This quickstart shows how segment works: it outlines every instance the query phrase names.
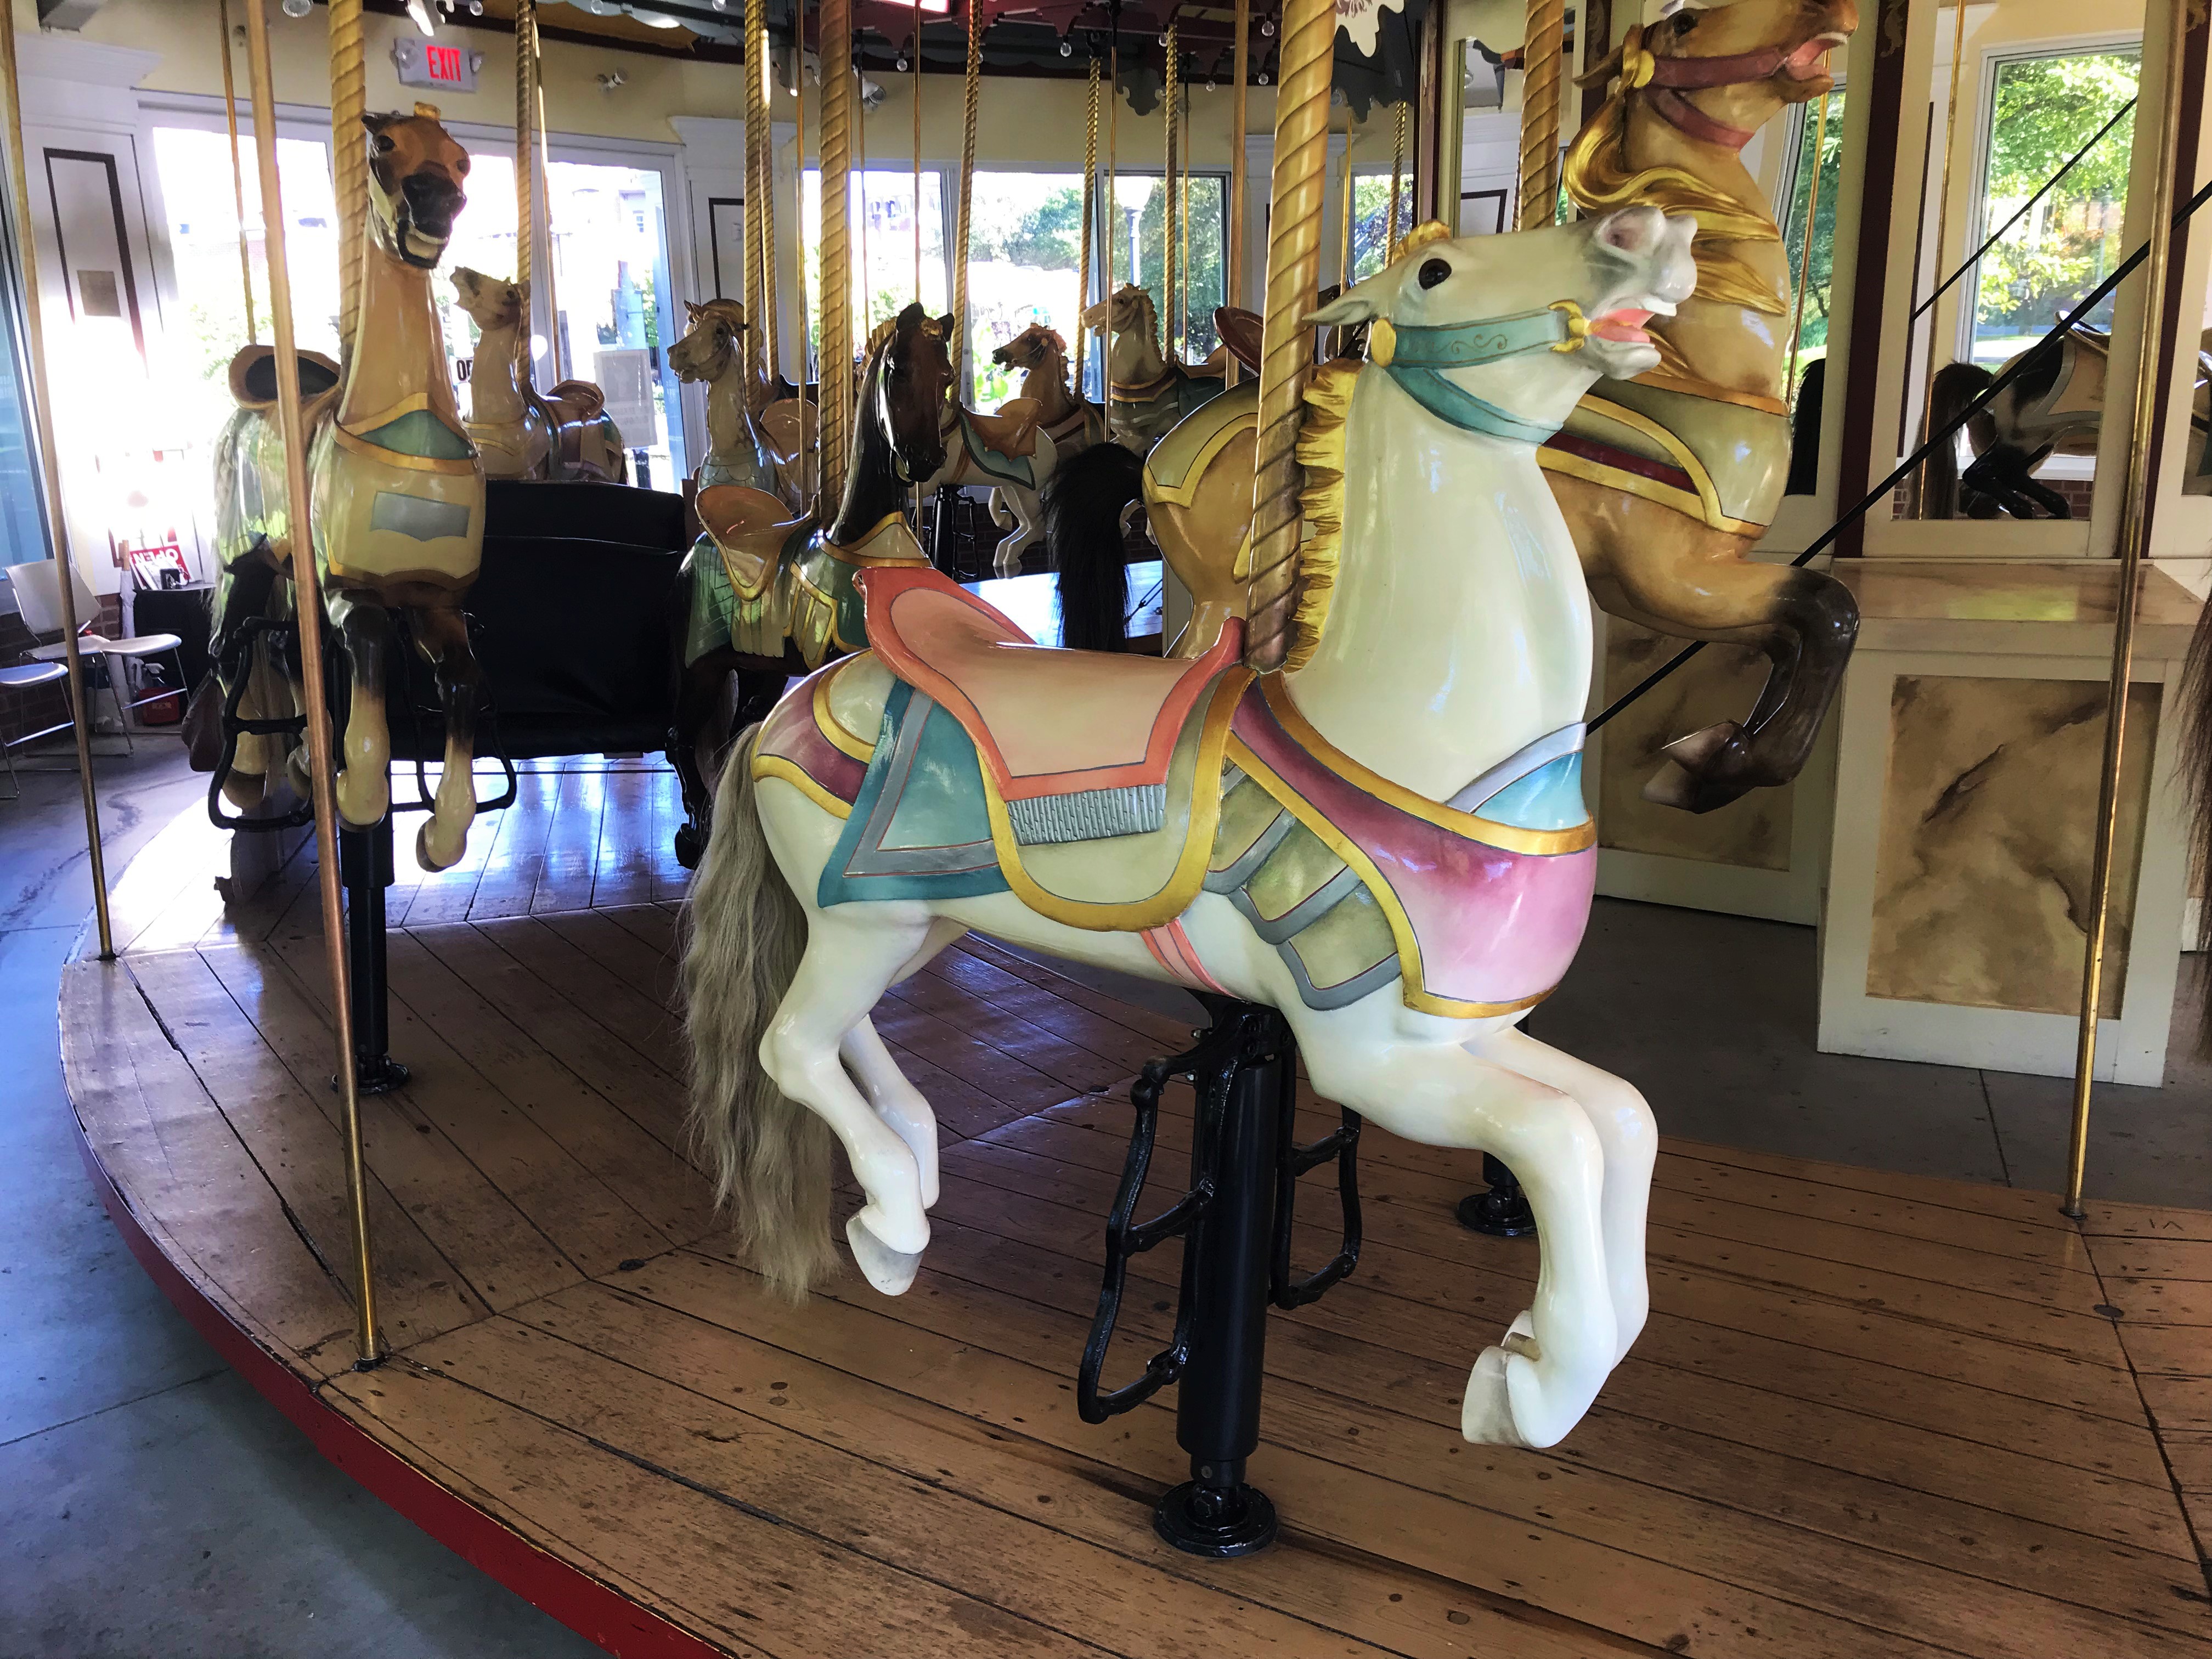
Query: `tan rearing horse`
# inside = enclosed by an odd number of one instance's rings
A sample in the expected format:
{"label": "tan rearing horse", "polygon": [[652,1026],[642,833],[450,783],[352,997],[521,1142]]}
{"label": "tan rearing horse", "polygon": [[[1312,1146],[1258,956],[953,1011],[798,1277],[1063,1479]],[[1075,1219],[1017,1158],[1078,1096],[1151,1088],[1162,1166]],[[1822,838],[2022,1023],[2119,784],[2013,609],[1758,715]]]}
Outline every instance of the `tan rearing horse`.
{"label": "tan rearing horse", "polygon": [[1773,116],[1832,88],[1825,60],[1857,27],[1856,0],[1736,0],[1680,12],[1647,30],[1636,27],[1592,76],[1619,76],[1616,90],[1571,147],[1564,170],[1570,198],[1587,215],[1644,204],[1696,216],[1699,288],[1676,316],[1654,323],[1662,367],[1630,382],[1607,382],[1539,453],[1573,534],[1595,597],[1607,611],[1668,635],[1755,646],[1771,659],[1768,681],[1752,714],[1680,738],[1668,750],[1672,764],[1646,784],[1646,798],[1700,812],[1727,804],[1751,788],[1789,782],[1803,765],[1848,660],[1857,628],[1856,605],[1844,585],[1822,572],[1749,560],[1782,496],[1790,455],[1787,390],[1791,258],[1740,151]]}

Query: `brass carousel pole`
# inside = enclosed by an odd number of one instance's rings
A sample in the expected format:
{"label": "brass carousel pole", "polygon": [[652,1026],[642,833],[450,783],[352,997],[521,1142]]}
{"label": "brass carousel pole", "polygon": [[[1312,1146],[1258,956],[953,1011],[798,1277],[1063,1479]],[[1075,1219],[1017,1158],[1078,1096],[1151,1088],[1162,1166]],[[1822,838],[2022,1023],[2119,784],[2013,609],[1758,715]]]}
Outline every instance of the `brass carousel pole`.
{"label": "brass carousel pole", "polygon": [[[258,0],[247,0],[249,77],[264,221],[271,230],[265,241],[277,373],[278,426],[284,450],[291,562],[306,696],[308,763],[316,835],[321,919],[331,997],[338,1085],[342,1104],[356,1288],[356,1343],[361,1365],[374,1364],[380,1358],[342,902],[335,804],[332,728],[325,690],[321,605],[312,537],[307,532],[307,455],[298,376],[281,370],[297,362],[276,145],[276,112],[264,8]],[[349,147],[365,155],[364,139],[356,122]],[[343,62],[333,55],[334,85]]]}
{"label": "brass carousel pole", "polygon": [[222,65],[223,88],[238,230],[238,246],[248,343],[258,343],[246,229],[242,166],[233,58],[233,48],[228,0],[218,0],[218,18],[222,46]]}
{"label": "brass carousel pole", "polygon": [[1395,106],[1395,142],[1390,197],[1388,210],[1382,263],[1387,265],[1395,257],[1400,235],[1401,208],[1408,126],[1408,106],[1402,102]]}
{"label": "brass carousel pole", "polygon": [[821,0],[817,31],[821,89],[819,156],[822,231],[818,418],[820,459],[818,495],[825,526],[833,520],[842,498],[853,409],[848,198],[852,127],[854,103],[850,0]]}
{"label": "brass carousel pole", "polygon": [[[1955,149],[1955,128],[1964,43],[1966,0],[1952,0],[1954,23],[1944,134],[1944,149],[1936,220],[1931,284],[1941,283],[1945,268],[1948,217]],[[1921,435],[1924,439],[1929,430],[1934,379],[1937,372],[1938,312],[1931,306],[1929,319],[1928,355],[1923,377]],[[1924,462],[1912,483],[1917,506],[1914,516],[1925,516],[1927,467]]]}
{"label": "brass carousel pole", "polygon": [[9,20],[0,17],[0,70],[7,100],[9,173],[17,257],[22,287],[25,348],[40,460],[43,503],[53,546],[69,694],[86,826],[100,959],[112,960],[114,954],[100,818],[90,748],[90,708],[78,637],[74,561],[66,523],[42,331],[36,244],[32,224],[14,27]]}
{"label": "brass carousel pole", "polygon": [[533,258],[536,222],[534,97],[535,35],[535,0],[517,0],[515,23],[515,67],[516,96],[514,175],[517,217],[516,285],[520,295],[520,312],[515,346],[517,378],[526,389],[534,385],[533,313]]}
{"label": "brass carousel pole", "polygon": [[[366,111],[364,42],[362,0],[329,0],[329,40],[332,106],[331,125],[333,184],[339,222],[338,262],[340,290],[339,348],[342,364],[349,364],[357,326],[368,175],[362,118]],[[263,213],[265,228],[280,226],[269,198],[264,195]],[[526,307],[518,339],[527,343],[529,314]],[[249,71],[253,31],[248,18]],[[266,235],[270,243],[281,240],[280,232]],[[535,0],[518,0],[526,10]]]}
{"label": "brass carousel pole", "polygon": [[1552,226],[1557,217],[1559,104],[1564,47],[1565,0],[1528,0],[1524,46],[1519,182],[1520,196],[1518,228],[1524,230]]}
{"label": "brass carousel pole", "polygon": [[1304,321],[1316,302],[1324,218],[1333,40],[1337,27],[1334,0],[1285,0],[1281,19],[1274,157],[1259,398],[1245,663],[1261,672],[1275,672],[1285,664],[1297,591],[1302,471],[1294,455],[1312,356],[1311,336]]}
{"label": "brass carousel pole", "polygon": [[[1230,185],[1226,304],[1241,307],[1244,299],[1248,174],[1246,126],[1248,118],[1249,0],[1235,0],[1233,46],[1234,73],[1231,103],[1231,147]],[[1241,377],[1241,366],[1232,356],[1228,360],[1225,386],[1235,386]]]}
{"label": "brass carousel pole", "polygon": [[946,343],[963,391],[972,383],[966,360],[969,340],[968,313],[969,258],[980,96],[981,45],[984,23],[982,0],[968,0],[968,26],[963,88],[963,125],[956,215],[952,307],[956,337]]}
{"label": "brass carousel pole", "polygon": [[1181,362],[1184,356],[1178,337],[1178,206],[1176,185],[1178,156],[1177,98],[1179,88],[1179,26],[1171,15],[1164,41],[1164,71],[1163,96],[1164,140],[1163,200],[1162,336],[1171,362]]}
{"label": "brass carousel pole", "polygon": [[1353,282],[1353,235],[1355,212],[1355,179],[1352,166],[1355,138],[1352,111],[1347,101],[1346,112],[1345,143],[1340,162],[1340,292],[1348,291]]}
{"label": "brass carousel pole", "polygon": [[795,142],[794,184],[794,258],[797,283],[799,347],[797,378],[800,441],[799,477],[801,499],[818,514],[819,354],[814,353],[814,376],[817,386],[815,441],[811,447],[806,441],[806,395],[813,331],[810,320],[811,298],[805,234],[804,187],[807,148],[804,64],[805,0],[793,0],[793,88]]}
{"label": "brass carousel pole", "polygon": [[1090,308],[1090,278],[1097,209],[1097,141],[1100,121],[1101,77],[1099,63],[1095,49],[1090,54],[1087,77],[1086,143],[1081,209],[1082,222],[1079,234],[1079,295],[1073,347],[1073,388],[1078,402],[1084,401],[1088,359],[1088,346],[1084,314]]}
{"label": "brass carousel pole", "polygon": [[2148,258],[2142,280],[2146,317],[2144,342],[2136,369],[2127,474],[2127,504],[2120,524],[2119,576],[2102,760],[2063,1213],[2082,1219],[2087,1135],[2107,945],[2122,767],[2125,751],[2128,689],[2131,681],[2135,623],[2149,510],[2149,484],[2163,338],[2163,309],[2171,250],[2183,71],[2189,9],[2179,0],[2166,0],[2169,26],[2157,165],[2150,212]]}
{"label": "brass carousel pole", "polygon": [[773,256],[765,231],[768,197],[766,183],[769,123],[765,71],[766,11],[764,0],[745,0],[743,44],[745,191],[742,232],[744,302],[749,337],[741,346],[745,359],[754,367],[745,376],[744,399],[749,414],[757,421],[772,397],[775,368],[769,347],[769,286],[766,272]]}
{"label": "brass carousel pole", "polygon": [[1108,103],[1108,129],[1106,211],[1103,227],[1103,290],[1107,307],[1107,321],[1103,334],[1103,402],[1106,428],[1110,435],[1114,392],[1111,356],[1114,334],[1112,317],[1114,259],[1117,199],[1115,169],[1118,159],[1119,49],[1118,32],[1121,0],[1109,0],[1110,27],[1108,74],[1105,94]]}
{"label": "brass carousel pole", "polygon": [[922,35],[923,20],[921,0],[914,0],[911,56],[912,82],[912,174],[911,220],[914,293],[916,302],[922,301],[921,168]]}

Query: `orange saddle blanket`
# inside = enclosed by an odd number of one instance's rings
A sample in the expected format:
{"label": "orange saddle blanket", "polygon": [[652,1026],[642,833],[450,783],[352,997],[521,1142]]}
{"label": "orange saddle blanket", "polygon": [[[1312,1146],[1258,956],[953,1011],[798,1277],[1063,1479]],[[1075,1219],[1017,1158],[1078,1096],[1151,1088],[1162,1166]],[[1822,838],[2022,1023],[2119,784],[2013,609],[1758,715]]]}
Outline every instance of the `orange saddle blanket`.
{"label": "orange saddle blanket", "polygon": [[933,568],[884,567],[860,572],[870,645],[891,672],[954,714],[972,740],[999,795],[1009,803],[1099,790],[1156,787],[1164,783],[1177,739],[1196,703],[1218,674],[1239,661],[1243,624],[1233,620],[1206,655],[1185,660],[1041,647],[1003,614]]}

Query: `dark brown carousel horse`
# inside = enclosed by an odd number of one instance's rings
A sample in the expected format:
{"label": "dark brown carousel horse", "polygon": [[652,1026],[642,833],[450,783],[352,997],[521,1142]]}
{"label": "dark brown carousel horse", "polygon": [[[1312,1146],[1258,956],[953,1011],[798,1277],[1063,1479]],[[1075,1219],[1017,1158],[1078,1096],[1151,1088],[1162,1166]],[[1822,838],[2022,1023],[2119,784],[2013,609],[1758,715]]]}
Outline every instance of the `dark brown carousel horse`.
{"label": "dark brown carousel horse", "polygon": [[730,739],[772,708],[790,675],[810,672],[831,657],[866,648],[863,608],[852,577],[862,567],[929,563],[905,519],[909,490],[945,465],[943,423],[954,376],[943,325],[915,303],[876,330],[860,378],[854,447],[836,514],[824,531],[810,514],[793,518],[781,499],[762,489],[729,483],[701,489],[696,504],[704,530],[684,562],[686,603],[680,610],[676,720],[668,755],[679,776],[687,821],[676,833],[679,861],[694,866],[710,833],[714,789]]}

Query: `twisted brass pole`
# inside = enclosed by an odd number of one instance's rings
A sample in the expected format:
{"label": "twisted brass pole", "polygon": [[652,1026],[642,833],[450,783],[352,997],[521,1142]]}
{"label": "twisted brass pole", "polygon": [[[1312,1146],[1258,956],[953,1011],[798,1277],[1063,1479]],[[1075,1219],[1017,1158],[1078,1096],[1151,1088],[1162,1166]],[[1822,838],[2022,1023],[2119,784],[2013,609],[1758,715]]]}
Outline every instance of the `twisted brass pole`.
{"label": "twisted brass pole", "polygon": [[1106,425],[1110,434],[1114,392],[1112,355],[1113,340],[1114,259],[1117,199],[1115,169],[1118,159],[1118,106],[1120,100],[1118,56],[1118,24],[1121,0],[1109,0],[1109,52],[1105,96],[1108,101],[1107,194],[1103,237],[1103,285],[1108,315],[1103,334],[1104,343],[1103,379]]}
{"label": "twisted brass pole", "polygon": [[[2166,361],[2164,310],[2170,254],[2176,239],[2173,219],[2189,8],[2179,0],[2167,0],[2168,35],[2157,164],[2150,211],[2148,257],[2142,281],[2145,313],[2143,343],[2136,369],[2128,460],[2126,507],[2120,522],[2119,571],[2087,937],[2063,1213],[2082,1219],[2087,1138],[2108,937],[2136,609],[2150,510],[2149,489],[2160,371]],[[2154,919],[2158,926],[2171,927],[2171,915]]]}
{"label": "twisted brass pole", "polygon": [[[36,242],[31,220],[15,31],[9,20],[0,18],[0,72],[7,102],[7,152],[15,210],[12,218],[21,289],[25,355],[40,459],[42,499],[56,563],[68,689],[85,820],[100,958],[111,961],[114,956],[101,834],[90,745],[90,707],[77,629],[76,571],[65,514],[43,337]],[[272,225],[280,223],[264,196],[264,220]]]}
{"label": "twisted brass pole", "polygon": [[1245,662],[1261,672],[1274,672],[1284,664],[1297,588],[1302,474],[1294,455],[1311,357],[1310,335],[1303,320],[1315,304],[1324,219],[1332,44],[1336,25],[1334,0],[1285,0],[1280,27],[1280,60],[1259,399]]}
{"label": "twisted brass pole", "polygon": [[744,303],[750,337],[740,344],[744,360],[753,367],[744,378],[744,398],[749,412],[757,419],[770,398],[775,368],[768,352],[769,289],[764,264],[774,256],[766,246],[763,227],[768,199],[763,161],[768,147],[767,100],[763,79],[766,36],[766,0],[744,0],[744,37],[745,200],[742,228]]}
{"label": "twisted brass pole", "polygon": [[[277,362],[278,428],[283,447],[291,561],[306,701],[308,763],[316,835],[319,891],[336,1042],[356,1290],[356,1345],[362,1366],[380,1359],[363,1148],[340,884],[332,727],[325,688],[321,604],[309,518],[307,452],[298,377],[290,368],[297,359],[276,143],[276,112],[264,8],[259,0],[247,0],[248,60],[264,218],[270,229],[265,246]],[[333,82],[348,74],[358,86],[362,65],[337,56],[333,38]]]}
{"label": "twisted brass pole", "polygon": [[222,72],[238,229],[238,247],[248,343],[258,343],[246,217],[242,163],[235,89],[228,0],[218,0],[218,20],[222,40]]}
{"label": "twisted brass pole", "polygon": [[1090,306],[1090,277],[1097,208],[1097,138],[1100,122],[1100,65],[1094,49],[1089,58],[1086,95],[1086,132],[1079,239],[1079,296],[1073,355],[1074,392],[1079,402],[1084,398],[1088,359],[1087,325],[1083,319]]}
{"label": "twisted brass pole", "polygon": [[1347,103],[1346,115],[1345,143],[1342,154],[1340,245],[1340,293],[1348,291],[1353,282],[1353,234],[1355,207],[1355,184],[1352,165],[1354,138],[1352,112]]}
{"label": "twisted brass pole", "polygon": [[1564,45],[1565,0],[1528,0],[1523,54],[1522,106],[1520,149],[1520,229],[1548,227],[1556,222],[1558,190],[1559,112]]}
{"label": "twisted brass pole", "polygon": [[[1250,0],[1236,0],[1234,12],[1231,172],[1230,175],[1226,305],[1242,307],[1245,294],[1248,174],[1247,138],[1249,18]],[[1241,378],[1241,364],[1231,355],[1224,385],[1235,386]]]}
{"label": "twisted brass pole", "polygon": [[[362,0],[329,0],[329,49],[331,66],[333,182],[339,220],[340,357],[343,364],[350,364],[358,319],[368,184],[366,140],[365,51]],[[283,231],[264,192],[263,205],[265,244],[279,240]],[[249,66],[253,30],[249,15]],[[527,313],[520,337],[527,339]],[[535,0],[519,0],[526,8]]]}
{"label": "twisted brass pole", "polygon": [[819,155],[822,230],[818,425],[821,461],[818,495],[824,525],[831,521],[842,498],[853,408],[848,200],[851,132],[854,100],[850,0],[821,0],[817,32],[821,88]]}
{"label": "twisted brass pole", "polygon": [[[806,149],[806,101],[805,96],[805,0],[793,0],[793,60],[796,66],[793,86],[795,140],[794,189],[794,261],[798,285],[799,347],[797,373],[800,441],[800,498],[817,511],[819,416],[818,353],[814,356],[814,374],[810,376],[810,352],[813,341],[809,280],[805,236],[804,189]],[[806,388],[810,378],[817,378],[815,438],[811,447],[806,441]]]}
{"label": "twisted brass pole", "polygon": [[1820,168],[1832,91],[1822,95],[1817,118],[1805,222],[1802,234],[1790,345],[1788,380],[1784,389],[1784,398],[1794,409],[1797,397],[1797,372],[1811,258],[1820,201]]}
{"label": "twisted brass pole", "polygon": [[916,303],[923,300],[922,283],[921,181],[922,18],[921,0],[913,0],[913,35],[910,62],[912,68],[912,179],[911,217],[914,295]]}
{"label": "twisted brass pole", "polygon": [[1408,105],[1401,102],[1395,107],[1395,129],[1391,191],[1382,262],[1387,265],[1395,258],[1400,234],[1400,213],[1408,128]]}
{"label": "twisted brass pole", "polygon": [[1162,330],[1170,362],[1181,362],[1184,356],[1178,333],[1178,322],[1182,314],[1178,301],[1177,193],[1176,184],[1178,158],[1179,25],[1171,19],[1165,34],[1164,94],[1164,161],[1163,186]]}
{"label": "twisted brass pole", "polygon": [[762,314],[753,319],[762,341],[769,396],[774,398],[781,380],[781,325],[776,232],[777,197],[772,113],[769,94],[771,64],[764,22],[759,71],[763,104],[763,136],[760,165],[762,256]]}
{"label": "twisted brass pole", "polygon": [[520,319],[514,348],[518,383],[526,389],[534,384],[534,354],[532,343],[534,306],[533,258],[536,225],[534,82],[535,64],[535,0],[518,0],[515,23],[515,145],[514,173],[517,217],[516,285],[520,295]]}
{"label": "twisted brass pole", "polygon": [[1177,222],[1179,228],[1179,307],[1184,359],[1188,357],[1190,323],[1190,189],[1192,143],[1191,139],[1189,86],[1187,77],[1183,82],[1178,119],[1181,162],[1177,195]]}
{"label": "twisted brass pole", "polygon": [[969,253],[980,95],[980,53],[983,24],[982,0],[968,0],[969,21],[963,93],[963,125],[955,231],[952,308],[956,336],[947,345],[963,389],[971,384],[965,361],[969,335],[968,309]]}

